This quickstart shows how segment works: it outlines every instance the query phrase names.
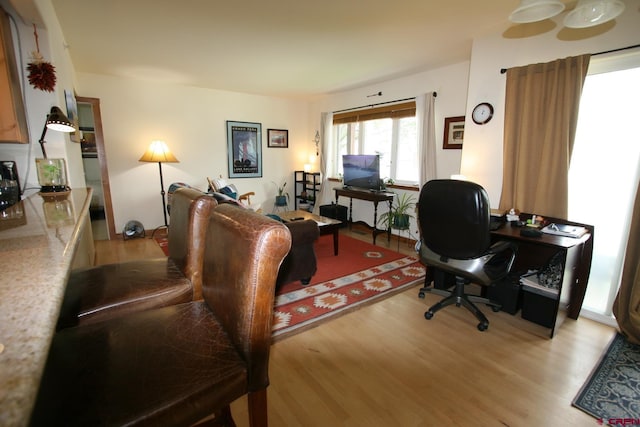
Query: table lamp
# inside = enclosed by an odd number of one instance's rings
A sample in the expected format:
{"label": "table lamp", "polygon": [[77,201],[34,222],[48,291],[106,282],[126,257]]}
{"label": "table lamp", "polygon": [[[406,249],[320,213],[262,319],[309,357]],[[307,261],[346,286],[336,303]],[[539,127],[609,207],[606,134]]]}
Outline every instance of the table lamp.
{"label": "table lamp", "polygon": [[36,162],[38,181],[41,186],[40,194],[44,196],[54,196],[58,197],[65,196],[70,191],[67,185],[66,164],[64,158],[48,159],[45,148],[45,138],[48,128],[60,132],[73,132],[76,130],[71,122],[57,106],[53,106],[47,116],[39,142],[43,154],[43,158],[37,158]]}

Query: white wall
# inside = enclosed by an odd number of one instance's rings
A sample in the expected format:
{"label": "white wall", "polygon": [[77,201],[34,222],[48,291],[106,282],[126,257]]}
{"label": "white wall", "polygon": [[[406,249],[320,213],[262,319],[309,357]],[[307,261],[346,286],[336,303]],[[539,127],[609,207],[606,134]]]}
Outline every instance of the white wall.
{"label": "white wall", "polygon": [[[137,161],[153,139],[163,139],[181,163],[163,164],[165,190],[173,182],[184,182],[203,190],[207,188],[206,178],[221,176],[228,179],[226,125],[227,120],[262,123],[262,140],[263,178],[231,179],[241,193],[255,191],[252,203],[261,203],[266,212],[272,211],[276,188],[275,183],[287,182],[287,188],[293,198],[293,170],[301,169],[308,160],[310,146],[306,143],[314,137],[307,125],[308,107],[306,102],[183,86],[163,84],[91,74],[79,73],[79,95],[100,98],[106,153],[108,165],[116,231],[120,231],[127,221],[133,219],[140,220],[148,230],[163,224],[158,165]],[[268,128],[289,130],[289,148],[268,148],[266,140]]]}
{"label": "white wall", "polygon": [[[30,145],[12,144],[0,144],[0,160],[16,160],[22,187],[25,182],[28,190],[25,194],[31,194],[39,189],[35,167],[35,157],[43,157],[38,141],[41,135],[47,114],[52,106],[59,106],[63,112],[67,112],[64,98],[64,90],[74,90],[74,72],[68,51],[65,47],[57,19],[51,9],[50,0],[39,1],[38,5],[45,19],[44,27],[39,25],[37,29],[40,52],[46,61],[54,65],[57,79],[54,92],[47,92],[34,88],[28,83],[26,67],[32,60],[32,52],[36,50],[36,46],[33,27],[22,20],[6,0],[0,0],[0,4],[13,18],[11,23],[16,49],[16,58],[22,71],[23,82],[22,87],[29,131]],[[45,137],[47,156],[51,158],[60,157],[67,159],[68,179],[71,187],[85,187],[80,148],[80,144],[72,143],[68,134],[52,131],[48,131]]]}
{"label": "white wall", "polygon": [[[293,193],[292,170],[301,169],[315,149],[312,139],[319,124],[320,113],[410,97],[434,90],[439,93],[436,100],[437,176],[443,179],[459,171],[486,187],[494,207],[498,205],[502,180],[502,149],[504,106],[504,75],[499,72],[501,68],[538,62],[589,52],[596,52],[640,43],[640,13],[637,0],[625,0],[627,11],[614,22],[589,30],[568,30],[561,27],[562,14],[552,25],[509,26],[505,17],[505,27],[500,32],[474,41],[471,57],[469,61],[324,97],[308,103],[265,97],[85,74],[76,77],[50,0],[35,0],[49,30],[39,29],[41,51],[56,67],[58,82],[56,92],[50,94],[25,86],[25,96],[31,139],[31,155],[28,147],[6,144],[0,145],[0,159],[16,160],[23,179],[28,164],[32,167],[27,181],[37,187],[33,158],[39,154],[38,140],[46,114],[53,104],[65,108],[63,90],[75,90],[78,95],[100,98],[116,225],[118,232],[128,219],[139,219],[148,229],[163,224],[157,166],[137,162],[152,139],[165,139],[181,163],[164,165],[165,184],[180,180],[204,189],[206,176],[221,174],[227,177],[225,120],[261,122],[263,129],[263,179],[235,179],[240,191],[255,191],[257,200],[270,210],[276,182],[287,180],[289,191]],[[486,126],[477,126],[467,119],[463,150],[441,150],[444,117],[465,115],[469,118],[472,107],[483,101],[490,101],[496,109],[494,119]],[[85,186],[79,144],[71,143],[67,135],[49,131],[47,135],[48,155],[67,157],[71,187]],[[265,140],[267,128],[289,129],[289,149],[267,148]],[[18,30],[22,40],[23,68],[35,46],[31,26],[20,21]],[[368,208],[358,209],[366,221]],[[384,94],[379,97],[366,97],[380,91]]]}
{"label": "white wall", "polygon": [[[469,74],[469,62],[465,61],[461,63],[415,74],[402,78],[392,80],[341,93],[334,94],[315,101],[311,103],[309,121],[315,129],[319,129],[321,113],[363,106],[413,97],[432,91],[436,91],[435,111],[437,147],[437,177],[445,177],[459,173],[461,150],[442,150],[442,142],[444,121],[445,117],[464,115]],[[382,91],[382,96],[369,97],[367,96]]]}
{"label": "white wall", "polygon": [[[469,74],[469,62],[465,61],[457,64],[411,75],[403,78],[396,79],[341,93],[334,94],[312,102],[310,109],[309,121],[313,129],[319,129],[320,117],[321,113],[351,108],[412,97],[436,90],[437,94],[435,102],[436,142],[436,155],[437,169],[436,173],[438,178],[447,178],[454,174],[459,174],[462,150],[442,150],[445,117],[462,116],[466,109],[467,85]],[[373,224],[373,206],[371,202],[353,200],[353,221],[364,221],[371,225]],[[321,204],[331,203],[335,196],[334,191],[326,192],[326,198],[321,200]],[[412,219],[411,236],[416,239],[417,233],[417,224]],[[388,211],[387,207],[379,204],[378,214]],[[348,206],[349,200],[341,198],[338,203]],[[367,96],[382,91],[382,96],[369,97]],[[411,191],[417,201],[418,191]],[[332,186],[341,185],[333,182]],[[398,194],[403,190],[396,190]]]}
{"label": "white wall", "polygon": [[[461,173],[471,180],[483,185],[490,196],[492,207],[497,208],[500,200],[502,180],[504,105],[506,75],[500,73],[500,69],[536,63],[548,62],[560,58],[588,53],[595,53],[633,45],[640,43],[640,14],[638,0],[625,0],[626,12],[614,21],[589,29],[573,30],[562,27],[563,13],[554,19],[554,23],[533,24],[505,27],[505,31],[483,38],[474,40],[471,59],[469,85],[466,110],[465,136],[461,167]],[[474,106],[483,101],[491,102],[495,110],[493,119],[486,125],[476,125],[470,120],[471,112]]]}
{"label": "white wall", "polygon": [[[37,30],[40,52],[46,61],[54,65],[57,79],[54,92],[46,92],[32,87],[27,80],[26,66],[32,61],[32,52],[36,50],[36,46],[33,27],[22,20],[6,0],[0,0],[0,5],[12,16],[11,27],[16,48],[16,59],[21,72],[23,97],[26,110],[30,144],[0,144],[0,160],[16,160],[22,188],[27,188],[26,195],[32,194],[39,189],[38,181],[35,169],[35,157],[42,157],[42,152],[38,143],[47,114],[54,104],[66,112],[64,100],[64,89],[73,90],[74,73],[68,53],[65,48],[59,29],[59,24],[53,13],[48,14],[45,23],[46,28],[40,25]],[[69,182],[72,187],[85,187],[79,144],[71,143],[68,134],[50,131],[45,136],[47,154],[49,158],[59,157],[66,158]],[[42,5],[45,11],[50,3],[45,0]]]}

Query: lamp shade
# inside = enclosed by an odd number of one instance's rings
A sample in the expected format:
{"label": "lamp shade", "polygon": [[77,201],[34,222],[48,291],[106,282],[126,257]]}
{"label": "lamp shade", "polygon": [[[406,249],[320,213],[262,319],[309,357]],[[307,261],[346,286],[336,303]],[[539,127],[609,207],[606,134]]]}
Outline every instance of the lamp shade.
{"label": "lamp shade", "polygon": [[512,12],[509,18],[510,21],[516,23],[530,23],[545,20],[557,15],[564,10],[565,6],[560,0],[521,0],[520,6]]}
{"label": "lamp shade", "polygon": [[564,25],[569,28],[585,28],[599,25],[614,19],[624,11],[626,5],[620,0],[579,0],[576,6],[572,11],[568,13],[564,20]]}
{"label": "lamp shade", "polygon": [[164,141],[157,140],[152,142],[146,151],[138,161],[145,162],[171,163],[175,163],[179,162],[175,156],[171,152]]}
{"label": "lamp shade", "polygon": [[46,127],[53,130],[63,132],[73,132],[76,130],[73,124],[60,109],[59,107],[53,106],[47,116],[46,123]]}

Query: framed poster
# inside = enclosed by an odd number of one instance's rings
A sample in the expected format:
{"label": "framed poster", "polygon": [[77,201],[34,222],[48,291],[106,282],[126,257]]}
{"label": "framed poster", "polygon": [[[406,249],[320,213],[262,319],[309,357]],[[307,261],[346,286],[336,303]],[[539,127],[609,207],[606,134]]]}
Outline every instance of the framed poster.
{"label": "framed poster", "polygon": [[272,129],[268,129],[268,147],[274,148],[288,148],[288,130]]}
{"label": "framed poster", "polygon": [[248,122],[227,121],[228,162],[229,178],[245,178],[262,177],[261,128],[261,124]]}
{"label": "framed poster", "polygon": [[79,126],[79,118],[77,104],[75,96],[73,91],[68,90],[64,90],[65,101],[67,112],[67,117],[76,129],[75,131],[70,133],[70,137],[71,141],[79,143],[81,142]]}
{"label": "framed poster", "polygon": [[449,117],[445,118],[444,127],[443,145],[443,149],[462,149],[463,144],[465,120],[465,116],[459,116],[455,117]]}

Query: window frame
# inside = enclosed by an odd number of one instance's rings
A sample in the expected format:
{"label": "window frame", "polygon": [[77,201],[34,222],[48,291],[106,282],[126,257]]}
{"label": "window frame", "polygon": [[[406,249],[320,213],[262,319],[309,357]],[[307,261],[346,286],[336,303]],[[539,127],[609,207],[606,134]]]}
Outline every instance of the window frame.
{"label": "window frame", "polygon": [[[374,108],[358,109],[337,113],[333,115],[332,138],[333,142],[330,155],[329,175],[336,177],[341,176],[341,154],[373,154],[364,152],[363,148],[366,135],[364,128],[364,122],[373,120],[392,119],[391,132],[390,163],[389,176],[396,184],[411,186],[415,185],[415,181],[399,181],[395,178],[397,174],[398,150],[400,131],[400,120],[406,118],[417,120],[415,99],[408,102],[395,103]],[[341,152],[342,142],[342,129],[345,129],[346,147],[346,153]],[[416,149],[418,144],[418,139],[416,134]],[[419,168],[419,163],[415,166]]]}

